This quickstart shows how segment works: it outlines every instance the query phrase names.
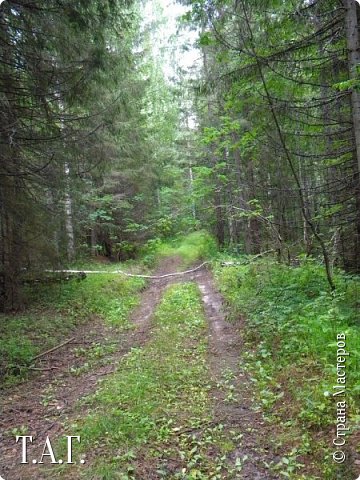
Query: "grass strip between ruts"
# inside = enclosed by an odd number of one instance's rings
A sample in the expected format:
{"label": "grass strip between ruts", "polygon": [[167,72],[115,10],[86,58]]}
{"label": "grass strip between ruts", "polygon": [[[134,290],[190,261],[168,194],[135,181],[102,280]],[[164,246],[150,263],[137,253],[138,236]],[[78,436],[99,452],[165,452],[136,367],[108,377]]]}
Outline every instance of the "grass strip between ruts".
{"label": "grass strip between ruts", "polygon": [[234,444],[228,437],[230,432],[224,433],[223,425],[212,424],[212,407],[209,392],[211,385],[207,362],[207,341],[205,321],[199,290],[195,283],[175,284],[167,290],[155,315],[153,337],[145,347],[134,349],[124,358],[117,372],[103,383],[97,392],[87,403],[92,412],[77,424],[78,433],[74,433],[75,425],[71,425],[71,435],[80,434],[82,439],[81,450],[90,465],[80,467],[87,479],[129,479],[161,478],[174,479],[218,479],[231,477],[222,474],[236,467],[227,465],[226,453],[234,448]]}

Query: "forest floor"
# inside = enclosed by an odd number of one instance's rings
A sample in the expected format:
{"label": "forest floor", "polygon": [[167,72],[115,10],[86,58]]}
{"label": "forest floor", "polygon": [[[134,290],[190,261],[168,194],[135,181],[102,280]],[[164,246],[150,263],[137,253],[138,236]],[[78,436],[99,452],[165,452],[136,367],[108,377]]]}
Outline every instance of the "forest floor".
{"label": "forest floor", "polygon": [[[181,276],[152,280],[142,294],[141,303],[131,315],[133,329],[117,332],[100,321],[80,326],[72,335],[75,341],[44,357],[37,367],[41,370],[33,378],[5,390],[1,397],[2,411],[0,430],[3,434],[0,445],[0,474],[6,480],[65,478],[78,478],[82,475],[87,478],[159,479],[164,478],[204,479],[237,478],[253,480],[281,478],[266,467],[277,460],[271,448],[272,433],[254,407],[251,394],[252,386],[239,361],[242,344],[243,320],[227,323],[221,297],[215,288],[211,274],[205,267],[198,271]],[[46,437],[50,438],[54,451],[63,435],[78,435],[70,429],[98,409],[98,405],[82,403],[83,399],[90,398],[121,367],[121,363],[133,352],[141,351],[158,333],[159,326],[153,325],[154,315],[170,284],[176,287],[185,282],[197,285],[202,312],[196,314],[204,317],[203,330],[197,331],[195,322],[182,339],[186,364],[191,362],[193,357],[199,365],[204,358],[204,369],[200,375],[198,385],[182,386],[191,396],[205,396],[206,416],[198,418],[198,425],[190,424],[172,428],[170,436],[163,433],[163,446],[156,445],[162,456],[161,462],[151,450],[161,439],[157,434],[153,444],[145,441],[140,456],[129,450],[126,464],[134,464],[125,472],[117,461],[110,472],[93,468],[99,459],[116,458],[116,453],[107,450],[112,448],[90,438],[85,441],[89,451],[81,453],[86,463],[66,466],[51,465],[49,456],[44,457],[42,465],[32,463],[32,459],[40,459]],[[29,464],[21,464],[21,444],[15,444],[15,435],[33,435],[33,443],[28,449]],[[181,259],[177,257],[164,258],[156,272],[159,276],[179,269]],[[168,362],[163,347],[154,345],[145,354],[145,362],[150,363],[159,353],[164,356],[158,365],[159,369]],[[178,343],[174,342],[174,355],[183,355]],[[141,359],[133,364],[133,369],[141,368]],[[165,402],[167,384],[163,384],[159,387],[164,389],[163,398]],[[168,418],[168,424],[182,412],[174,412],[173,419]],[[175,335],[184,328],[178,324]],[[179,305],[179,309],[186,313],[186,306]],[[174,368],[184,359],[179,357]],[[170,299],[171,309],[176,304]],[[194,352],[199,347],[197,359]],[[173,342],[169,334],[168,343]],[[79,356],[79,345],[83,354]]]}

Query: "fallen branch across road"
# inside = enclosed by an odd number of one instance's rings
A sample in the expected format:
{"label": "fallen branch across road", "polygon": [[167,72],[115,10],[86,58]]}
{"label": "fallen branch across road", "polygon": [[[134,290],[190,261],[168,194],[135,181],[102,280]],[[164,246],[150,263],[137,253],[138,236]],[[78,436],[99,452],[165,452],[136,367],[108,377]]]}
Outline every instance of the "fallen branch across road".
{"label": "fallen branch across road", "polygon": [[210,262],[207,261],[192,269],[186,271],[180,272],[176,272],[163,275],[152,275],[132,274],[125,272],[121,270],[110,271],[98,270],[47,270],[47,272],[52,273],[73,273],[96,274],[121,274],[130,277],[142,278],[155,279],[160,279],[175,276],[184,275],[195,272],[195,271],[199,270]]}

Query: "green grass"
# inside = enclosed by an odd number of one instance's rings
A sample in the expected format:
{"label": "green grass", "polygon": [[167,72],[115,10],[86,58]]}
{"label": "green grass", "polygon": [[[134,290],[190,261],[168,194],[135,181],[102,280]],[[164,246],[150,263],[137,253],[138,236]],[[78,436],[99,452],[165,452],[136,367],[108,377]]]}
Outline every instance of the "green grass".
{"label": "green grass", "polygon": [[215,239],[206,231],[199,231],[164,242],[159,239],[150,241],[144,249],[144,257],[148,259],[156,259],[171,256],[179,256],[182,260],[184,268],[192,265],[197,261],[211,259],[217,252],[217,247]]}
{"label": "green grass", "polygon": [[[245,265],[226,267],[216,266],[215,273],[218,284],[228,304],[233,317],[243,314],[247,317],[246,337],[248,344],[245,360],[256,389],[258,403],[268,420],[280,425],[283,438],[278,441],[289,449],[289,459],[306,458],[308,446],[307,432],[312,432],[317,441],[312,444],[311,454],[315,465],[323,465],[322,478],[352,478],[352,472],[339,469],[329,457],[334,427],[336,404],[332,394],[336,379],[336,337],[338,333],[346,333],[346,348],[350,355],[346,362],[347,383],[348,422],[355,429],[359,423],[360,391],[360,326],[358,317],[360,280],[337,272],[335,278],[337,289],[333,295],[328,289],[323,267],[315,262],[308,260],[298,267],[289,267],[270,260],[263,260],[248,264],[246,259],[234,258]],[[294,469],[289,478],[302,478],[296,475],[300,467]],[[316,437],[316,431],[321,435]]]}
{"label": "green grass", "polygon": [[114,272],[118,270],[122,270],[127,272],[138,273],[143,272],[145,267],[141,259],[142,258],[128,260],[119,262],[110,260],[105,257],[95,257],[80,260],[76,260],[76,262],[68,264],[65,269],[82,270],[94,270],[110,272]]}
{"label": "green grass", "polygon": [[[25,300],[28,307],[22,314],[0,315],[0,372],[4,378],[3,386],[27,375],[28,371],[26,367],[32,358],[40,352],[56,345],[69,335],[76,325],[88,321],[95,315],[102,319],[108,324],[118,327],[126,327],[129,313],[138,301],[138,294],[145,284],[143,279],[125,277],[117,274],[107,273],[103,274],[89,274],[85,280],[32,285],[25,288]],[[144,271],[164,256],[177,255],[182,258],[184,267],[192,264],[197,260],[207,258],[216,251],[215,241],[205,232],[197,232],[169,243],[150,242],[143,259],[121,263],[97,263],[88,261],[70,266],[75,269],[90,270],[102,270],[109,272],[120,269],[127,271]]]}
{"label": "green grass", "polygon": [[127,320],[129,313],[138,302],[138,294],[145,284],[144,280],[136,278],[128,278],[118,275],[100,274],[90,275],[80,282],[75,280],[65,282],[27,287],[26,294],[29,304],[24,314],[0,315],[0,370],[3,375],[3,386],[11,383],[26,375],[28,371],[26,367],[33,357],[39,353],[58,344],[71,333],[76,326],[82,323],[89,322],[96,316],[108,324],[118,328],[128,327]]}
{"label": "green grass", "polygon": [[[212,407],[209,392],[211,388],[207,363],[207,341],[204,316],[198,287],[193,284],[179,284],[168,288],[156,313],[152,339],[145,347],[134,349],[124,358],[118,370],[111,378],[106,380],[94,396],[86,402],[90,414],[78,422],[77,432],[82,438],[81,450],[76,455],[89,453],[89,466],[79,467],[78,474],[83,470],[84,477],[91,479],[113,480],[118,479],[124,480],[152,478],[155,471],[160,478],[189,480],[231,478],[222,476],[224,455],[233,448],[233,442],[223,434],[223,425],[212,425]],[[77,429],[72,424],[71,435]]]}

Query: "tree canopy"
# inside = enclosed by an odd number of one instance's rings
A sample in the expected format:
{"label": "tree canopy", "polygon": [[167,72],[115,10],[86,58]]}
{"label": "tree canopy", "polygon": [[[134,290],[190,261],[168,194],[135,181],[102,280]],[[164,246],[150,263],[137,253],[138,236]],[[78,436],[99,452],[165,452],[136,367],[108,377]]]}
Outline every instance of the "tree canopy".
{"label": "tree canopy", "polygon": [[[61,266],[87,255],[103,255],[116,260],[133,257],[149,239],[205,227],[213,230],[221,247],[254,254],[273,249],[280,261],[290,262],[301,253],[322,257],[332,289],[332,266],[336,265],[350,271],[359,272],[360,227],[359,200],[360,136],[358,8],[353,0],[339,1],[284,2],[214,1],[182,1],[183,15],[176,31],[163,41],[167,15],[160,3],[153,2],[154,18],[141,14],[145,5],[134,1],[21,1],[7,1],[2,5],[0,20],[1,163],[0,167],[1,293],[3,308],[11,309],[21,305],[21,272]],[[191,56],[196,50],[199,61],[192,68],[174,64],[175,52],[182,48]],[[195,45],[182,45],[181,31],[195,32],[198,39]]]}

